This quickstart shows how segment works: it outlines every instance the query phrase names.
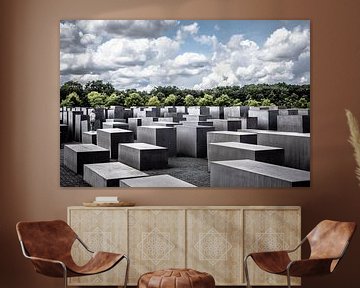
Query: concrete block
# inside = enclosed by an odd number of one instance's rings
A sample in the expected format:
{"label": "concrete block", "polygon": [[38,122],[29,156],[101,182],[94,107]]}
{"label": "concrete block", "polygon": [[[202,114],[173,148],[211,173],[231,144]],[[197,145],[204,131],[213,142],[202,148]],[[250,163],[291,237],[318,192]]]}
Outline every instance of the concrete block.
{"label": "concrete block", "polygon": [[248,117],[249,106],[232,106],[230,107],[224,107],[224,119],[237,118],[243,118]]}
{"label": "concrete block", "polygon": [[207,133],[213,131],[214,131],[215,127],[199,126],[192,126],[185,125],[176,127],[177,147],[177,154],[187,156],[198,158],[207,158]]}
{"label": "concrete block", "polygon": [[195,126],[213,126],[213,122],[212,122],[208,120],[209,121],[180,121],[180,123],[184,125]]}
{"label": "concrete block", "polygon": [[129,131],[130,129],[134,134],[134,139],[137,139],[137,127],[142,126],[142,118],[128,118]]}
{"label": "concrete block", "polygon": [[111,158],[116,159],[118,158],[118,144],[121,143],[133,143],[134,141],[133,132],[129,130],[127,130],[116,128],[110,128],[108,129],[98,129],[97,132],[97,145],[104,148],[109,149]]}
{"label": "concrete block", "polygon": [[60,143],[66,143],[68,140],[68,125],[66,124],[60,124]]}
{"label": "concrete block", "polygon": [[257,125],[258,129],[271,130],[277,130],[277,122],[278,110],[254,110],[250,109],[248,113],[249,117],[257,117]]}
{"label": "concrete block", "polygon": [[168,127],[176,127],[174,126],[182,125],[181,123],[177,122],[172,122],[158,121],[160,122],[155,122],[151,125],[163,126]]}
{"label": "concrete block", "polygon": [[92,144],[74,144],[70,145],[64,145],[64,165],[68,168],[74,172],[78,174],[83,174],[83,165],[86,164],[97,163],[108,162],[110,157],[109,150]]}
{"label": "concrete block", "polygon": [[306,170],[310,171],[310,138],[310,133],[283,132],[279,131],[271,131],[257,130],[251,129],[253,130],[247,130],[248,132],[257,133],[258,144],[261,145],[277,147],[283,148],[285,153],[284,156],[284,165],[290,167],[298,169]]}
{"label": "concrete block", "polygon": [[115,118],[113,119],[106,119],[105,123],[106,122],[119,122],[126,123],[126,119]]}
{"label": "concrete block", "polygon": [[149,126],[154,124],[154,122],[157,123],[158,121],[158,117],[141,117],[142,121],[142,126]]}
{"label": "concrete block", "polygon": [[212,161],[237,160],[247,159],[279,165],[284,165],[284,149],[280,148],[267,146],[250,144],[235,142],[221,142],[219,143],[212,143],[209,145],[208,158],[208,168],[210,168]]}
{"label": "concrete block", "polygon": [[89,131],[87,132],[83,132],[82,137],[82,143],[85,144],[92,144],[97,145],[97,132],[95,131]]}
{"label": "concrete block", "polygon": [[103,129],[116,128],[122,129],[129,130],[129,125],[127,123],[119,122],[104,122],[103,125]]}
{"label": "concrete block", "polygon": [[209,113],[212,119],[224,119],[224,107],[222,106],[210,106],[208,107],[209,109]]}
{"label": "concrete block", "polygon": [[208,121],[206,120],[211,119],[211,116],[210,115],[184,115],[184,117],[186,120],[187,121]]}
{"label": "concrete block", "polygon": [[143,187],[160,187],[158,188],[165,187],[170,187],[189,188],[196,187],[196,186],[182,180],[176,178],[172,176],[166,174],[164,175],[160,175],[152,176],[137,178],[121,180],[120,183],[120,187],[134,187],[138,188]]}
{"label": "concrete block", "polygon": [[211,143],[226,142],[235,142],[253,144],[257,144],[257,134],[254,132],[244,132],[224,131],[214,131],[216,132],[211,132],[207,133],[207,148],[209,152],[209,146]]}
{"label": "concrete block", "polygon": [[124,114],[125,108],[122,106],[110,106],[110,108],[107,113],[108,113],[107,118],[111,119],[120,118],[124,118]]}
{"label": "concrete block", "polygon": [[257,129],[257,117],[244,117],[246,118],[241,118],[241,129]]}
{"label": "concrete block", "polygon": [[290,168],[267,163],[250,160],[230,160],[226,161],[216,161],[212,162],[210,174],[210,187],[240,187],[263,188],[309,187],[310,185],[310,173],[307,171]]}
{"label": "concrete block", "polygon": [[82,111],[81,114],[74,114],[75,119],[74,128],[74,141],[79,142],[83,141],[82,140],[82,133],[83,128],[86,129],[86,125],[83,126],[83,122],[85,121],[85,122],[89,121],[89,116],[87,115],[82,114]]}
{"label": "concrete block", "polygon": [[280,114],[277,118],[278,123],[277,124],[277,130],[280,131],[289,132],[310,133],[310,116],[306,115],[286,115],[280,116]]}
{"label": "concrete block", "polygon": [[176,133],[175,128],[171,127],[157,126],[142,126],[138,127],[137,132],[137,141],[140,142],[168,148],[168,155],[171,157],[176,155]]}
{"label": "concrete block", "polygon": [[210,121],[212,122],[214,127],[215,127],[215,131],[236,131],[239,129],[241,129],[241,121],[243,120],[227,119],[211,119]]}
{"label": "concrete block", "polygon": [[210,115],[210,111],[209,107],[203,106],[191,106],[187,108],[187,112],[190,115]]}
{"label": "concrete block", "polygon": [[167,148],[149,144],[145,143],[132,143],[128,144],[119,144],[119,156],[118,161],[122,163],[126,164],[139,170],[145,170],[166,168],[168,163],[168,150]]}
{"label": "concrete block", "polygon": [[298,115],[298,109],[279,109],[279,114],[280,116],[293,115]]}
{"label": "concrete block", "polygon": [[84,181],[94,187],[119,187],[120,180],[139,177],[144,177],[149,175],[127,165],[117,162],[110,162],[108,163],[94,164],[84,165],[84,175],[83,177]]}

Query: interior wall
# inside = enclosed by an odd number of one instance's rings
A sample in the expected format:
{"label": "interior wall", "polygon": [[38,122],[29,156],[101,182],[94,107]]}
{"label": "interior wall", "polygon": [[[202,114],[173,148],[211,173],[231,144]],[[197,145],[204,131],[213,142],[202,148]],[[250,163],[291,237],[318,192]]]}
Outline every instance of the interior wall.
{"label": "interior wall", "polygon": [[[360,190],[354,174],[355,165],[350,144],[347,142],[348,134],[344,109],[349,108],[360,118],[359,92],[360,72],[359,1],[281,0],[181,0],[105,0],[101,1],[87,0],[5,0],[0,3],[1,62],[0,143],[0,197],[1,201],[0,242],[1,259],[0,282],[1,287],[62,287],[62,281],[41,276],[34,273],[30,264],[22,257],[15,232],[15,223],[21,220],[66,219],[66,207],[90,201],[97,195],[116,195],[124,200],[133,201],[140,205],[300,205],[302,209],[303,236],[321,219],[351,220],[360,223]],[[275,189],[163,189],[75,189],[59,187],[59,133],[58,129],[59,75],[59,19],[88,19],[311,19],[311,121],[312,137],[311,188]],[[358,260],[360,256],[359,230],[346,255],[334,274],[330,276],[303,280],[303,287],[342,287],[345,283],[348,288],[357,287]]]}

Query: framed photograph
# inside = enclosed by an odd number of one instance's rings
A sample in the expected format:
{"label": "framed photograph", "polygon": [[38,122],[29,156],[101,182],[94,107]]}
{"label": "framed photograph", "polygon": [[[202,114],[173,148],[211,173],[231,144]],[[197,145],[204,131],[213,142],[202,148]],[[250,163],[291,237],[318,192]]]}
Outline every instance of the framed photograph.
{"label": "framed photograph", "polygon": [[60,187],[206,187],[259,188],[310,187],[310,20],[61,20],[60,25]]}

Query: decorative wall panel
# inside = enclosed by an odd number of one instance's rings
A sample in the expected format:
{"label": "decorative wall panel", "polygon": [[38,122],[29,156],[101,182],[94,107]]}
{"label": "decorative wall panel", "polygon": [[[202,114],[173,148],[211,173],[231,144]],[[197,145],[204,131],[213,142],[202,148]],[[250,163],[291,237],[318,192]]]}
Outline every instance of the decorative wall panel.
{"label": "decorative wall panel", "polygon": [[[300,207],[221,206],[204,207],[152,207],[111,208],[100,208],[68,207],[68,221],[71,226],[91,249],[109,251],[128,254],[130,258],[130,266],[129,285],[136,285],[140,275],[147,272],[167,268],[181,268],[185,267],[212,274],[215,278],[216,284],[230,286],[245,285],[245,280],[243,272],[243,257],[251,252],[294,248],[301,241],[301,214]],[[103,274],[89,277],[71,279],[69,285],[103,286],[110,285],[122,285],[124,276],[125,262],[118,267]],[[284,277],[264,273],[253,265],[253,261],[249,260],[251,283],[257,285],[277,286],[286,284]],[[83,263],[87,260],[88,254],[78,245],[74,245],[73,254],[76,261]],[[293,256],[300,259],[300,250]],[[295,279],[292,284],[299,285],[300,281]]]}
{"label": "decorative wall panel", "polygon": [[[93,251],[122,252],[127,251],[127,241],[128,237],[127,232],[127,211],[124,209],[96,209],[69,209],[68,216],[68,221],[72,227],[87,246]],[[84,285],[112,285],[115,283],[123,283],[126,265],[124,260],[113,269],[107,272],[91,276],[69,278],[69,284]],[[86,263],[90,257],[90,253],[77,241],[73,246],[72,253],[74,260],[81,264]]]}

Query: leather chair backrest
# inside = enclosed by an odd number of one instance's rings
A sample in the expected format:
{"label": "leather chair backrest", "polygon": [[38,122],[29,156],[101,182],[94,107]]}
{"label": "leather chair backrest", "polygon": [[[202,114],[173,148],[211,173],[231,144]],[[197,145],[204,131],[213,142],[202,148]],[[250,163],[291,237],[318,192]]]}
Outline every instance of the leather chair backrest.
{"label": "leather chair backrest", "polygon": [[76,234],[67,223],[61,220],[55,220],[53,221],[27,222],[19,222],[16,226],[17,233],[20,241],[22,241],[27,252],[30,256],[51,259],[55,259],[59,260],[68,258],[71,254],[71,248],[76,238]]}
{"label": "leather chair backrest", "polygon": [[[335,258],[340,257],[344,253],[346,248],[354,233],[356,228],[356,223],[352,222],[341,222],[328,220],[324,220],[317,225],[307,236],[310,245],[311,251],[310,259],[317,258]],[[333,270],[336,267],[332,267]]]}

